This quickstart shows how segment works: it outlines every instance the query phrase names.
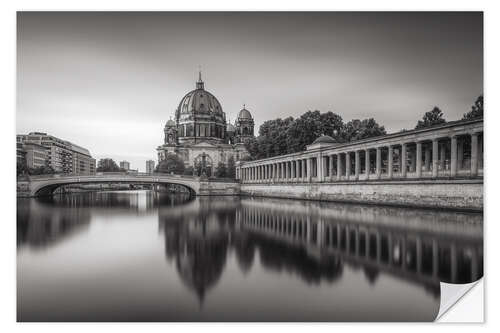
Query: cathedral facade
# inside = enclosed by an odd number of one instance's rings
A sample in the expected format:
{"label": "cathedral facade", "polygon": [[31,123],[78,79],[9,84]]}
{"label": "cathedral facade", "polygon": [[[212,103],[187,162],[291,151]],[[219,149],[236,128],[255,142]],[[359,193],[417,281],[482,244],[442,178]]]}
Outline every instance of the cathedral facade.
{"label": "cathedral facade", "polygon": [[226,121],[226,115],[220,103],[216,97],[205,89],[200,73],[195,89],[187,93],[181,100],[175,112],[174,120],[168,120],[164,128],[164,143],[157,147],[159,163],[165,159],[168,154],[175,154],[183,161],[186,168],[191,167],[195,170],[203,168],[208,176],[212,174],[220,162],[227,164],[231,156],[235,162],[249,155],[245,147],[245,141],[254,136],[254,121],[250,112],[244,107],[239,112],[234,125]]}

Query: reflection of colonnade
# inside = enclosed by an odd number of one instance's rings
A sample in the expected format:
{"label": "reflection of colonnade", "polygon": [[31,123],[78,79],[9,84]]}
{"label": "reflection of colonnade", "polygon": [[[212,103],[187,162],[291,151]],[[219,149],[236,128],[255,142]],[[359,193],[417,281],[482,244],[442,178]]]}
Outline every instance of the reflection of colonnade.
{"label": "reflection of colonnade", "polygon": [[410,230],[383,225],[347,222],[343,219],[325,218],[316,214],[303,215],[294,213],[279,212],[271,209],[263,209],[257,205],[251,206],[243,205],[241,212],[237,216],[237,222],[249,230],[261,233],[292,244],[306,247],[311,254],[321,256],[331,254],[338,256],[350,262],[375,267],[380,270],[412,280],[434,285],[441,281],[453,283],[464,283],[474,281],[482,276],[482,241],[471,238],[458,239],[453,235],[441,234],[438,230],[435,234],[427,231]]}
{"label": "reflection of colonnade", "polygon": [[406,131],[375,138],[346,143],[322,143],[310,145],[306,151],[254,161],[244,162],[237,168],[237,176],[243,183],[310,182],[356,181],[404,179],[429,179],[441,177],[473,177],[482,176],[483,162],[483,119],[478,120],[450,122],[443,125],[425,129]]}

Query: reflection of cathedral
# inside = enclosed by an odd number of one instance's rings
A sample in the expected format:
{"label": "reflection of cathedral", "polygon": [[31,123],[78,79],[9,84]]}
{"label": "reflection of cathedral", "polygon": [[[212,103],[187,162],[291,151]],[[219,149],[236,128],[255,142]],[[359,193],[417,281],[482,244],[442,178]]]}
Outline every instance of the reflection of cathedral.
{"label": "reflection of cathedral", "polygon": [[157,148],[159,163],[170,153],[177,154],[184,162],[186,167],[191,166],[196,167],[203,163],[209,173],[221,162],[226,164],[231,156],[237,161],[248,154],[244,144],[245,140],[254,136],[254,121],[249,111],[244,107],[239,112],[234,125],[226,121],[226,115],[216,97],[204,89],[204,84],[200,74],[199,79],[196,83],[196,89],[189,92],[183,97],[175,113],[175,120],[168,120],[164,129],[164,144]]}

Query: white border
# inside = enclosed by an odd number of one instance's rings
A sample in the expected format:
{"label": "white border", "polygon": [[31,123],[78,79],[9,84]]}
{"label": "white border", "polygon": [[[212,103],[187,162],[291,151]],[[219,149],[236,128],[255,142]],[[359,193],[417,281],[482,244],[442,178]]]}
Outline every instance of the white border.
{"label": "white border", "polygon": [[[496,91],[500,85],[498,81],[500,56],[498,38],[500,16],[498,10],[498,1],[435,1],[422,0],[413,2],[389,1],[350,1],[338,2],[309,0],[305,2],[258,0],[237,3],[230,1],[181,1],[173,2],[140,0],[102,1],[91,0],[83,1],[53,1],[4,1],[0,12],[2,51],[2,81],[1,88],[2,158],[1,169],[3,190],[1,194],[2,212],[5,217],[2,220],[0,261],[3,267],[0,284],[0,317],[2,331],[67,332],[81,332],[106,330],[106,332],[134,332],[139,329],[151,331],[180,330],[250,332],[265,329],[276,331],[284,329],[290,332],[312,329],[316,332],[349,329],[380,332],[420,332],[424,330],[453,330],[453,332],[468,331],[486,327],[498,331],[498,304],[494,305],[497,301],[493,295],[499,295],[499,285],[497,256],[500,252],[495,237],[500,234],[498,213],[491,208],[498,199],[496,185],[500,185],[495,169],[499,169],[500,163],[495,147],[500,143],[500,107]],[[362,324],[355,326],[351,324],[172,324],[122,324],[118,323],[106,324],[15,324],[15,272],[15,179],[14,146],[15,124],[15,47],[16,37],[15,10],[354,10],[485,10],[485,64],[486,140],[485,229],[485,274],[488,293],[485,318],[488,325],[465,325],[449,324],[445,325],[427,324],[420,325],[406,324]],[[466,305],[473,309],[477,304],[472,303]],[[490,266],[489,257],[493,258]]]}

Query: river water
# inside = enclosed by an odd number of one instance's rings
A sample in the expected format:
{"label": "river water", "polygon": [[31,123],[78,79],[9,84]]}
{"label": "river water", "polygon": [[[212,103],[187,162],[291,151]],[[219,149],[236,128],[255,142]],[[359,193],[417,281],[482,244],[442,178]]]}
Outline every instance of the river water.
{"label": "river water", "polygon": [[261,198],[219,197],[200,197],[192,199],[184,195],[138,191],[119,191],[75,194],[34,199],[17,199],[17,317],[21,321],[432,321],[438,313],[440,298],[439,282],[467,283],[481,278],[483,270],[483,222],[481,214]]}

